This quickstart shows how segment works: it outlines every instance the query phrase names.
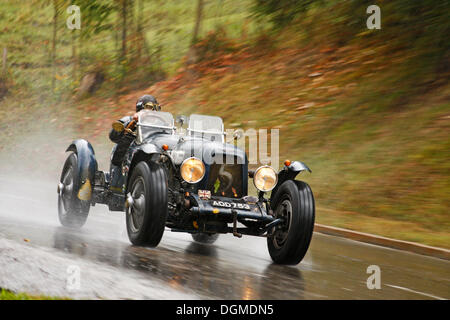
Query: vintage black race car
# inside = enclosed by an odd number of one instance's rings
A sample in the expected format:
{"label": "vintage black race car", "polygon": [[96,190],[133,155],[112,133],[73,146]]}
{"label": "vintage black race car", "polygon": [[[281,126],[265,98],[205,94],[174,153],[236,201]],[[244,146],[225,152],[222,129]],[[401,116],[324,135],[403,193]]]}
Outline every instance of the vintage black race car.
{"label": "vintage black race car", "polygon": [[[158,246],[166,227],[174,231],[191,233],[194,240],[205,243],[213,243],[220,233],[233,233],[237,238],[246,235],[267,237],[269,253],[274,262],[282,264],[298,264],[308,250],[314,227],[315,205],[312,192],[307,183],[295,179],[298,173],[311,170],[303,163],[298,161],[287,161],[278,173],[269,166],[262,166],[253,171],[249,170],[246,152],[231,143],[226,143],[222,118],[202,115],[179,116],[176,127],[172,114],[165,112],[142,110],[133,131],[119,122],[113,124],[114,130],[127,132],[133,139],[120,167],[112,164],[109,172],[99,171],[93,148],[90,143],[83,139],[75,140],[67,149],[70,153],[64,165],[58,188],[58,211],[60,222],[66,227],[81,227],[86,221],[90,207],[98,203],[109,205],[110,211],[125,211],[128,236],[133,245]],[[248,179],[253,178],[254,186],[259,190],[257,196],[248,195]]]}

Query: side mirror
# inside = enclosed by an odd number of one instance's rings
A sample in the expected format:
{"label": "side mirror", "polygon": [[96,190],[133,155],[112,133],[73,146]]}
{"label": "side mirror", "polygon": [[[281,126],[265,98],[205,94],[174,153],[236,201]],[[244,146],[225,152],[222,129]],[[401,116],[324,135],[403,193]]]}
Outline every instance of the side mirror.
{"label": "side mirror", "polygon": [[188,119],[186,116],[182,115],[178,115],[176,118],[176,123],[180,125],[182,127],[184,123],[185,123],[189,120]]}
{"label": "side mirror", "polygon": [[112,124],[112,126],[113,130],[120,133],[120,132],[124,131],[125,128],[123,123],[119,121],[117,121]]}

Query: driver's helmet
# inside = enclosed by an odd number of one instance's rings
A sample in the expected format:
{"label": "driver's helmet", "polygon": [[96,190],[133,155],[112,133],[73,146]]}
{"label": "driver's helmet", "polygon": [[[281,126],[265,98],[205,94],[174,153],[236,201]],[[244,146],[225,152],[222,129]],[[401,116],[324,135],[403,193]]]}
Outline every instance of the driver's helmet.
{"label": "driver's helmet", "polygon": [[154,96],[150,95],[142,95],[138,100],[136,104],[136,112],[138,112],[144,109],[147,109],[155,111],[160,111],[161,107]]}

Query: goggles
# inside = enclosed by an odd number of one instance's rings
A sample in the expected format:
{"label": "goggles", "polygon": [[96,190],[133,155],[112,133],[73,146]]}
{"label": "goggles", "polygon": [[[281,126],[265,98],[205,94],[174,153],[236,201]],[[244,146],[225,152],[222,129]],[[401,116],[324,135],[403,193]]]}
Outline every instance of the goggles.
{"label": "goggles", "polygon": [[148,102],[144,104],[143,102],[138,102],[137,104],[137,108],[140,109],[149,109],[155,111],[159,111],[161,110],[161,106],[157,103],[152,102]]}

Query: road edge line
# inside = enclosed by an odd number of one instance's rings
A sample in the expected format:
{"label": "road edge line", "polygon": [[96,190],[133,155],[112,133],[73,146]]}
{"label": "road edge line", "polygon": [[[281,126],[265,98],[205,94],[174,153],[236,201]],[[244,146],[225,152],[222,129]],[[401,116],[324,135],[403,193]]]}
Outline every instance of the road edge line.
{"label": "road edge line", "polygon": [[376,235],[335,227],[315,223],[314,232],[347,238],[353,240],[401,250],[416,253],[423,255],[430,256],[446,260],[450,260],[450,250],[444,249],[445,248],[434,247],[417,243],[401,240],[394,239]]}

